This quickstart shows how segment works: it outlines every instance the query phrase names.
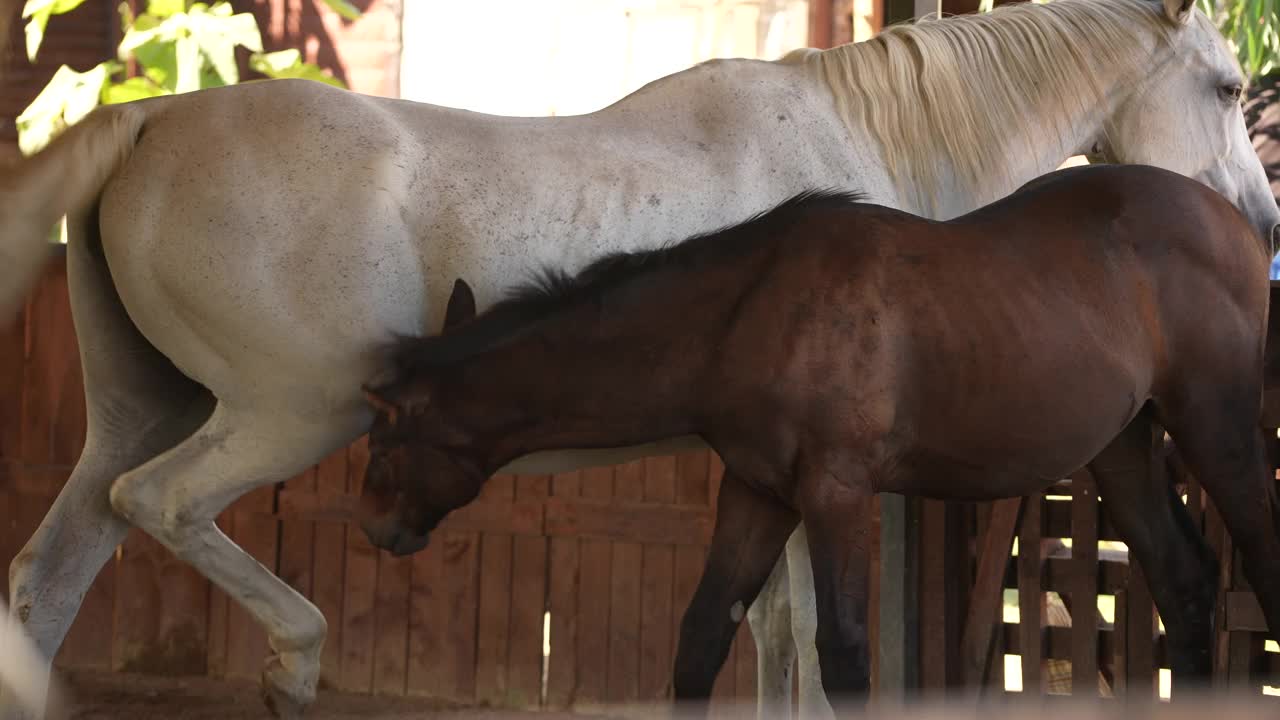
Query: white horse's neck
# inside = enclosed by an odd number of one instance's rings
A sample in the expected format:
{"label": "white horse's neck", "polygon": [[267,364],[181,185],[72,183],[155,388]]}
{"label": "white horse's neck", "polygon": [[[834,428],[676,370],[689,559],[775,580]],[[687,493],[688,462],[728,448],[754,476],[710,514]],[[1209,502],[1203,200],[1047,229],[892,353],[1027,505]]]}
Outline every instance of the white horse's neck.
{"label": "white horse's neck", "polygon": [[890,28],[874,39],[790,59],[808,66],[826,81],[840,116],[855,139],[869,134],[880,154],[880,162],[904,209],[939,219],[951,218],[1002,197],[1034,178],[1060,166],[1069,156],[1086,152],[1103,134],[1103,126],[1114,109],[1140,87],[1168,45],[1159,41],[1167,30],[1156,6],[1130,0],[1059,0],[1047,5],[1028,4],[1002,9],[988,15]]}

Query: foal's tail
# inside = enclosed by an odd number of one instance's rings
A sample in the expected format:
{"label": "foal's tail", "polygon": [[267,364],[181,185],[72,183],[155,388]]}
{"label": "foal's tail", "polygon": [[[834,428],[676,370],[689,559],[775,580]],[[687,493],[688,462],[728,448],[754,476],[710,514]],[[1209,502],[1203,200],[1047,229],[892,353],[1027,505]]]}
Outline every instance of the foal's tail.
{"label": "foal's tail", "polygon": [[145,118],[144,110],[134,105],[100,107],[63,133],[45,148],[33,156],[19,160],[0,170],[0,319],[7,319],[15,313],[50,255],[49,233],[63,215],[87,209],[98,198],[102,188],[129,155],[136,142]]}
{"label": "foal's tail", "polygon": [[0,708],[7,706],[20,708],[39,718],[60,718],[65,716],[66,709],[59,684],[48,670],[49,664],[27,637],[19,624],[11,619],[4,603],[0,601],[0,696]]}

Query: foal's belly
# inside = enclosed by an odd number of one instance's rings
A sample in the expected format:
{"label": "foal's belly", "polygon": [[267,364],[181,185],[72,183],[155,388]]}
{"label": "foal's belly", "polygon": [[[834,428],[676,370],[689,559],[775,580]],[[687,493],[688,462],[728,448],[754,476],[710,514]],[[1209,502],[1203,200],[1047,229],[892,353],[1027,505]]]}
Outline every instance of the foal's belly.
{"label": "foal's belly", "polygon": [[1104,379],[1086,374],[1062,377],[1055,383],[1024,387],[1015,382],[985,397],[954,403],[936,402],[937,410],[907,433],[888,464],[881,489],[942,499],[981,500],[1019,496],[1038,491],[1080,469],[1100,454],[1142,409],[1149,395],[1149,387],[1129,373],[1121,372]]}

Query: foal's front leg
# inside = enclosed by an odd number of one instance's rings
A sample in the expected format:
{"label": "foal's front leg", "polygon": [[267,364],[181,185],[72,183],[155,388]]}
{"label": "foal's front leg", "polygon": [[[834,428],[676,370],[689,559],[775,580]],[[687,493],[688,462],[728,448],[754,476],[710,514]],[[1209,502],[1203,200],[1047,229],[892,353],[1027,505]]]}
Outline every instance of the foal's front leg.
{"label": "foal's front leg", "polygon": [[788,537],[798,522],[797,514],[774,498],[746,485],[732,470],[727,470],[720,487],[715,528],[703,575],[682,620],[673,680],[674,698],[692,713],[705,714],[716,677],[727,656],[738,627],[781,555]]}
{"label": "foal's front leg", "polygon": [[799,479],[797,500],[808,538],[817,610],[817,632],[815,642],[818,652],[823,686],[836,717],[860,710],[868,697],[870,681],[870,659],[867,627],[869,584],[870,515],[872,495],[867,477],[839,478],[824,470],[803,474]]}

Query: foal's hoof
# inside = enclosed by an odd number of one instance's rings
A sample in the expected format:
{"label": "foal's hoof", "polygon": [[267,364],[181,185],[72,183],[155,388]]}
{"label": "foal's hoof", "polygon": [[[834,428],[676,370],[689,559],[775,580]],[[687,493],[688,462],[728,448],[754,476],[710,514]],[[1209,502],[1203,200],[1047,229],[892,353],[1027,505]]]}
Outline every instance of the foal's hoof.
{"label": "foal's hoof", "polygon": [[262,690],[264,702],[273,716],[285,720],[292,720],[302,717],[304,711],[315,699],[316,692],[315,681],[300,680],[297,673],[290,670],[280,657],[276,656],[268,660],[262,679]]}

